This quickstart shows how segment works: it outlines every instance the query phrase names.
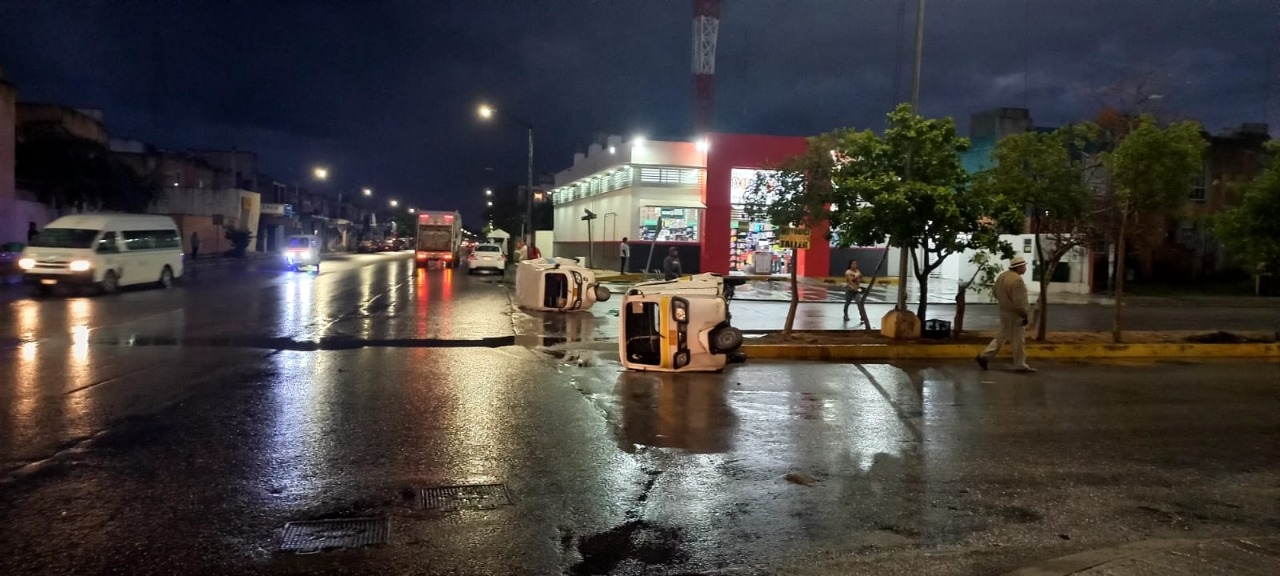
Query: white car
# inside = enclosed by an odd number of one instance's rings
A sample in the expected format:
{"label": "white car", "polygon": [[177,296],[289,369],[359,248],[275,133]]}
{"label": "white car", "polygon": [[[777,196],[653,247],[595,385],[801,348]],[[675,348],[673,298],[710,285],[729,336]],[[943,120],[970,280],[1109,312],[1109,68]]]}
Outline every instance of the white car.
{"label": "white car", "polygon": [[498,244],[490,243],[484,243],[476,246],[468,258],[468,274],[474,274],[481,270],[490,270],[500,274],[504,273],[506,265],[506,256]]}
{"label": "white car", "polygon": [[699,274],[686,279],[640,283],[626,292],[620,307],[619,350],[623,366],[629,370],[678,372],[691,371],[719,371],[730,361],[739,361],[743,337],[741,331],[729,324],[728,299],[732,296],[735,280],[727,281],[717,274]]}
{"label": "white car", "polygon": [[595,302],[608,300],[611,294],[609,290],[597,282],[594,271],[580,266],[578,260],[570,258],[544,258],[518,262],[516,269],[516,293],[517,303],[527,310],[564,312],[589,309]]}

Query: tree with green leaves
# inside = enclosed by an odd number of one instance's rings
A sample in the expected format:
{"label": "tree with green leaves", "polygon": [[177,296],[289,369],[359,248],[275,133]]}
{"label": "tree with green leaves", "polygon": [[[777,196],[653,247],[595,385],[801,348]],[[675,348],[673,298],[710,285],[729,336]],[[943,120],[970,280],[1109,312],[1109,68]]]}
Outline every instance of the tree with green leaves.
{"label": "tree with green leaves", "polygon": [[1224,247],[1240,260],[1259,272],[1268,271],[1273,274],[1280,273],[1280,143],[1273,141],[1267,144],[1268,157],[1265,169],[1256,179],[1240,186],[1241,198],[1240,204],[1221,213],[1216,219],[1214,226],[1215,234]]}
{"label": "tree with green leaves", "polygon": [[[749,218],[766,220],[778,228],[802,228],[810,230],[827,222],[831,197],[832,151],[833,138],[830,134],[809,138],[806,152],[802,155],[789,159],[774,170],[758,172],[744,195],[745,210]],[[791,335],[799,301],[797,266],[792,266],[790,272],[791,300],[784,326],[784,335]]]}
{"label": "tree with green leaves", "polygon": [[159,187],[153,180],[139,174],[119,159],[102,143],[72,135],[59,130],[44,130],[28,133],[18,141],[15,151],[15,167],[17,179],[28,183],[38,195],[41,201],[57,208],[98,209],[131,212],[145,212],[158,194]]}
{"label": "tree with green leaves", "polygon": [[970,249],[1007,252],[1012,249],[998,239],[1002,230],[1022,223],[1021,208],[987,189],[971,187],[959,156],[969,147],[969,140],[957,135],[952,118],[926,119],[914,113],[904,103],[888,114],[888,126],[882,138],[869,130],[838,132],[832,149],[839,160],[833,174],[832,213],[833,231],[841,238],[860,245],[872,245],[888,241],[890,245],[911,252],[913,273],[921,290],[916,315],[923,319],[927,313],[929,276],[950,256]]}
{"label": "tree with green leaves", "polygon": [[1192,122],[1181,122],[1160,127],[1151,115],[1143,115],[1137,119],[1132,128],[1119,140],[1114,149],[1102,155],[1103,164],[1109,172],[1111,187],[1106,203],[1115,223],[1114,238],[1116,242],[1115,293],[1113,336],[1114,342],[1121,343],[1123,326],[1122,314],[1126,273],[1126,252],[1130,238],[1137,233],[1141,220],[1168,216],[1185,205],[1193,180],[1203,170],[1203,156],[1206,145],[1199,124]]}
{"label": "tree with green leaves", "polygon": [[1094,167],[1084,152],[1089,143],[1097,139],[1098,128],[1092,124],[1063,126],[1051,133],[1028,132],[1005,137],[996,144],[993,156],[994,164],[974,176],[974,187],[989,195],[1000,197],[1025,210],[1034,242],[1040,277],[1035,319],[1036,339],[1044,340],[1047,329],[1049,285],[1061,260],[1073,250],[1086,245],[1094,238],[1095,207],[1087,176]]}

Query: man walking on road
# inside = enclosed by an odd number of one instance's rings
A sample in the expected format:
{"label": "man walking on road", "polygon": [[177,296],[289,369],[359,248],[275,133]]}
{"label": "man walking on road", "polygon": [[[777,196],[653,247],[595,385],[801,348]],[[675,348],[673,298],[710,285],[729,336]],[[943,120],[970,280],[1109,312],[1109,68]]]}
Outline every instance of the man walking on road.
{"label": "man walking on road", "polygon": [[1026,260],[1020,256],[1015,256],[1011,262],[1010,269],[1003,272],[996,278],[994,290],[999,307],[999,316],[1000,326],[997,336],[975,360],[984,371],[988,368],[989,361],[997,355],[1006,341],[1010,343],[1016,370],[1020,372],[1036,372],[1026,364],[1025,345],[1025,328],[1028,324],[1029,308],[1027,288],[1022,278],[1027,266]]}
{"label": "man walking on road", "polygon": [[627,264],[629,257],[629,246],[627,237],[623,237],[619,248],[620,260],[620,273],[624,275],[627,271]]}

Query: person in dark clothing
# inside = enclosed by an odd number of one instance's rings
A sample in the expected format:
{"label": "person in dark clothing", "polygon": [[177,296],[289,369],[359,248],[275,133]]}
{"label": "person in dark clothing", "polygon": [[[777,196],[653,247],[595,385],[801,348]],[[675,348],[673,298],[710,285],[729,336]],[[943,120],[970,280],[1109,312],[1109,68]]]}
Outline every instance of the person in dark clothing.
{"label": "person in dark clothing", "polygon": [[672,246],[669,251],[669,255],[663,260],[664,280],[673,280],[681,276],[682,272],[678,249]]}
{"label": "person in dark clothing", "polygon": [[200,238],[197,231],[193,231],[190,238],[191,254],[191,259],[193,260],[197,259],[201,243]]}
{"label": "person in dark clothing", "polygon": [[35,222],[29,220],[29,226],[27,235],[29,245],[38,233],[37,226]]}

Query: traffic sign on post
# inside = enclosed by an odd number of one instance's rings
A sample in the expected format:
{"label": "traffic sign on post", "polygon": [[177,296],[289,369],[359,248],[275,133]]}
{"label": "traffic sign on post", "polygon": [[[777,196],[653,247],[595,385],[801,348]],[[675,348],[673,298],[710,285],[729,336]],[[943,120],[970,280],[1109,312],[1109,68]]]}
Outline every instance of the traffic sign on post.
{"label": "traffic sign on post", "polygon": [[784,248],[797,249],[810,249],[810,231],[806,228],[780,228],[778,234],[778,245]]}

